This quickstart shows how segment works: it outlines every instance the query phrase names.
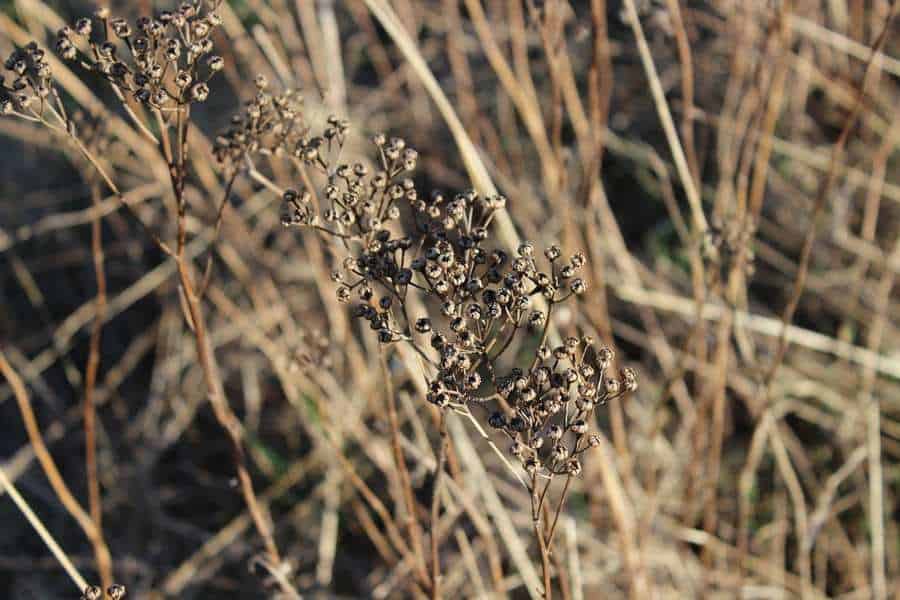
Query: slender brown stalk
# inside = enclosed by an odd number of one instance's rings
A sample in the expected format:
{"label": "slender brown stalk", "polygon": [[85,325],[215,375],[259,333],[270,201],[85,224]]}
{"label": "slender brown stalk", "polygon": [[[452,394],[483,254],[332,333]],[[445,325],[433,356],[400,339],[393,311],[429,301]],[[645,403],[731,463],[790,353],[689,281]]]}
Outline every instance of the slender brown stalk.
{"label": "slender brown stalk", "polygon": [[565,504],[566,498],[573,478],[572,475],[567,475],[562,492],[561,497],[556,507],[554,517],[547,536],[547,544],[552,550],[552,546],[554,535],[560,514]]}
{"label": "slender brown stalk", "polygon": [[[95,390],[100,361],[100,345],[107,304],[107,288],[103,249],[101,217],[99,211],[92,220],[91,231],[92,238],[91,245],[97,290],[94,321],[90,337],[88,358],[85,368],[85,377],[83,413],[85,436],[85,460],[87,476],[90,515],[100,536],[103,536],[102,521],[102,502],[96,455],[96,423]],[[111,564],[109,570],[101,569],[100,575],[102,586],[105,590],[113,583],[112,579]],[[96,208],[100,201],[100,191],[97,183],[92,183],[91,188],[92,203]],[[95,555],[98,565],[102,565],[101,554],[95,546]]]}
{"label": "slender brown stalk", "polygon": [[[264,543],[269,562],[276,570],[281,564],[281,558],[269,522],[258,501],[246,462],[242,439],[243,435],[241,424],[229,406],[220,377],[217,363],[208,336],[208,331],[200,299],[185,255],[187,203],[184,194],[186,178],[186,166],[188,115],[187,109],[178,111],[176,119],[175,160],[168,165],[178,213],[178,231],[176,256],[178,276],[195,338],[197,356],[201,366],[209,400],[216,418],[228,436],[231,443],[241,491],[255,526]],[[163,147],[163,154],[169,155]]]}
{"label": "slender brown stalk", "polygon": [[440,503],[444,473],[446,466],[449,442],[449,438],[446,426],[446,410],[441,410],[439,427],[440,443],[437,466],[433,488],[433,494],[431,508],[430,534],[431,546],[432,578],[432,598],[436,600],[442,597],[440,588],[441,580],[441,569],[439,553],[439,540],[437,535],[439,519]]}
{"label": "slender brown stalk", "polygon": [[541,514],[541,510],[542,498],[539,496],[537,487],[537,474],[531,476],[531,482],[530,486],[532,510],[532,522],[534,534],[538,542],[541,560],[543,583],[543,596],[545,600],[552,600],[550,549],[547,545],[542,525]]}
{"label": "slender brown stalk", "polygon": [[397,467],[400,486],[406,512],[406,527],[410,540],[410,545],[416,557],[416,566],[424,581],[428,579],[428,571],[425,563],[423,537],[421,526],[418,519],[417,512],[410,475],[404,458],[400,443],[399,420],[388,367],[386,353],[382,350],[380,357],[386,385],[386,398],[391,436],[391,444],[394,460]]}

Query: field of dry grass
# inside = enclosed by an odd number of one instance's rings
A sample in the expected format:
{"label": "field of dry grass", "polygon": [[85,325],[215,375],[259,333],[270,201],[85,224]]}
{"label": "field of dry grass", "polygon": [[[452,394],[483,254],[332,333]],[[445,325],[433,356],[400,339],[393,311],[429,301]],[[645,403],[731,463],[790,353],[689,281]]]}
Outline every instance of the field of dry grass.
{"label": "field of dry grass", "polygon": [[[88,2],[0,1],[0,57],[36,40],[52,70],[59,111],[0,115],[0,598],[79,598],[85,583],[126,585],[129,598],[618,598],[875,599],[900,598],[900,271],[900,32],[896,3],[885,0],[760,1],[600,0],[237,0],[220,3],[210,40],[223,61],[206,89],[191,87],[194,103],[164,115],[58,55],[57,31],[97,8]],[[522,241],[584,254],[587,291],[554,308],[544,329],[512,335],[484,377],[531,361],[543,336],[554,346],[570,336],[589,336],[616,353],[610,372],[633,368],[640,385],[590,411],[591,448],[537,510],[526,470],[510,455],[504,434],[485,425],[493,408],[478,402],[437,406],[430,387],[433,354],[379,330],[385,344],[341,302],[333,276],[352,244],[308,227],[282,227],[284,190],[322,190],[308,138],[299,139],[297,157],[242,147],[222,162],[220,134],[259,90],[302,94],[302,121],[319,133],[336,114],[343,159],[379,169],[373,134],[402,138],[418,153],[412,182],[422,198],[435,189],[506,196],[506,209],[490,219],[488,246],[523,255]],[[132,21],[170,3],[115,1],[109,10]],[[438,310],[411,295],[410,310]],[[15,66],[3,71],[5,91],[16,80]]]}

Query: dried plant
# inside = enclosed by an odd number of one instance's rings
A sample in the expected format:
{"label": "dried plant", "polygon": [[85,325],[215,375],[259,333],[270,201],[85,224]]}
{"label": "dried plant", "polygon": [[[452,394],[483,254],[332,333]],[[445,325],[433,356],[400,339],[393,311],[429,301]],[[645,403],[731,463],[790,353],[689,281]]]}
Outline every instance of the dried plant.
{"label": "dried plant", "polygon": [[[491,247],[493,219],[508,205],[505,196],[482,197],[473,190],[448,197],[438,191],[421,196],[412,178],[419,154],[402,139],[376,134],[372,139],[377,156],[374,170],[362,162],[344,162],[342,156],[349,127],[347,121],[332,115],[318,136],[303,119],[295,92],[272,96],[262,84],[258,96],[233,121],[233,126],[217,138],[216,155],[231,170],[257,153],[290,157],[320,179],[320,186],[284,190],[280,220],[285,227],[309,227],[331,239],[341,267],[332,273],[338,301],[353,304],[352,312],[385,345],[408,343],[421,358],[427,389],[426,400],[440,410],[440,447],[432,513],[432,541],[439,508],[439,485],[446,459],[446,412],[451,411],[472,417],[471,406],[478,406],[488,426],[502,432],[519,467],[507,463],[531,494],[533,528],[540,552],[546,599],[552,595],[550,561],[555,530],[571,479],[580,475],[582,455],[600,441],[588,432],[595,407],[637,389],[635,371],[624,369],[619,380],[612,372],[613,352],[608,348],[595,348],[591,337],[568,337],[555,347],[548,343],[554,308],[585,293],[588,285],[580,274],[587,260],[581,252],[566,259],[557,244],[536,255],[533,243],[522,243],[513,255]],[[505,356],[512,343],[531,338],[535,349],[525,355]],[[563,492],[549,513],[545,504],[553,482],[564,477]],[[431,587],[434,598],[439,596],[439,558],[433,547]],[[516,469],[523,469],[527,477],[523,480]]]}
{"label": "dried plant", "polygon": [[[5,140],[0,182],[9,199],[0,209],[0,405],[20,413],[2,433],[20,448],[1,459],[0,490],[24,517],[5,521],[1,588],[9,596],[115,599],[130,596],[549,598],[739,597],[760,593],[807,598],[858,596],[887,599],[899,589],[896,502],[900,403],[896,316],[898,150],[896,1],[777,3],[514,0],[181,2],[120,4],[79,19],[47,0],[18,0],[0,9],[0,133]],[[62,569],[37,565],[39,538]]]}

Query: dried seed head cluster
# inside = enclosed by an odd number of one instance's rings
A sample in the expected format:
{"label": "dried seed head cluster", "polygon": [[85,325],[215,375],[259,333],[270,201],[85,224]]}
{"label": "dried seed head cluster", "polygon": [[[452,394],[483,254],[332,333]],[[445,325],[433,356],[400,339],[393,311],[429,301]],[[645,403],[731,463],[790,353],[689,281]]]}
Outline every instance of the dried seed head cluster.
{"label": "dried seed head cluster", "polygon": [[[282,224],[311,227],[341,240],[346,255],[334,276],[338,301],[354,304],[353,314],[367,323],[382,343],[409,342],[435,370],[428,384],[428,401],[442,408],[462,408],[469,404],[496,401],[507,410],[493,414],[488,422],[511,438],[513,452],[530,473],[578,475],[580,454],[597,443],[587,430],[594,407],[637,388],[634,372],[626,368],[618,379],[611,374],[612,352],[607,348],[595,349],[589,339],[568,338],[562,346],[550,349],[546,344],[553,307],[587,291],[587,285],[581,273],[587,259],[579,252],[567,258],[556,244],[539,253],[531,243],[522,243],[514,254],[489,247],[492,219],[508,203],[503,196],[484,197],[473,191],[447,196],[439,192],[422,197],[410,176],[419,156],[403,139],[376,135],[373,140],[377,153],[377,169],[338,161],[347,124],[332,117],[322,136],[308,138],[296,156],[325,175],[320,197],[317,189],[287,190],[283,195]],[[531,365],[500,377],[501,357],[515,340],[539,339],[539,350],[524,359]],[[423,296],[429,314],[412,314],[408,294]]]}
{"label": "dried seed head cluster", "polygon": [[50,64],[46,60],[45,53],[35,42],[31,42],[23,48],[13,51],[4,63],[5,70],[11,73],[12,79],[7,82],[4,76],[0,76],[0,114],[16,114],[30,118],[35,118],[42,114],[42,107],[49,95],[54,92],[51,79],[52,75]]}
{"label": "dried seed head cluster", "polygon": [[224,67],[224,59],[213,54],[212,31],[222,23],[220,18],[214,11],[221,1],[208,2],[193,0],[181,4],[177,10],[160,12],[156,18],[140,17],[133,26],[122,18],[110,18],[108,10],[100,9],[91,17],[80,18],[70,27],[65,27],[58,32],[56,51],[66,60],[78,62],[83,68],[101,75],[121,93],[127,93],[143,104],[165,112],[196,102],[204,102],[209,94],[208,82],[215,73]]}
{"label": "dried seed head cluster", "polygon": [[232,117],[230,127],[216,137],[214,149],[214,153],[219,163],[228,166],[233,166],[244,158],[249,158],[255,155],[289,155],[299,158],[303,149],[308,143],[305,138],[308,129],[303,118],[303,98],[298,92],[290,90],[277,94],[273,94],[265,77],[259,75],[255,80],[256,94],[244,107],[240,113]]}
{"label": "dried seed head cluster", "polygon": [[580,454],[599,444],[599,438],[589,430],[594,408],[637,388],[637,379],[633,369],[622,369],[619,380],[611,374],[613,353],[608,347],[595,348],[591,337],[570,337],[553,349],[544,344],[538,349],[535,359],[527,371],[517,368],[499,381],[498,390],[510,410],[506,412],[495,412],[489,418],[489,425],[505,433],[511,442],[510,451],[529,474],[571,475],[576,476],[581,473]]}

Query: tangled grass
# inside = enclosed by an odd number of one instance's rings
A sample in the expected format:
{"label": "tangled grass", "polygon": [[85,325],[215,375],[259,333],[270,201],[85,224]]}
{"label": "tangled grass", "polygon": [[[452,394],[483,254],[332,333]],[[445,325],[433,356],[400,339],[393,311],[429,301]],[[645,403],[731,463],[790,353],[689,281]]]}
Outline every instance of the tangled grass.
{"label": "tangled grass", "polygon": [[269,597],[888,598],[900,593],[897,457],[900,453],[900,369],[894,277],[900,267],[895,102],[899,74],[894,3],[735,3],[510,1],[192,2],[152,13],[149,6],[62,15],[40,0],[24,0],[0,11],[0,48],[7,56],[0,100],[4,155],[0,341],[0,407],[6,424],[0,478],[5,541],[0,542],[0,587],[12,597],[140,598]]}

